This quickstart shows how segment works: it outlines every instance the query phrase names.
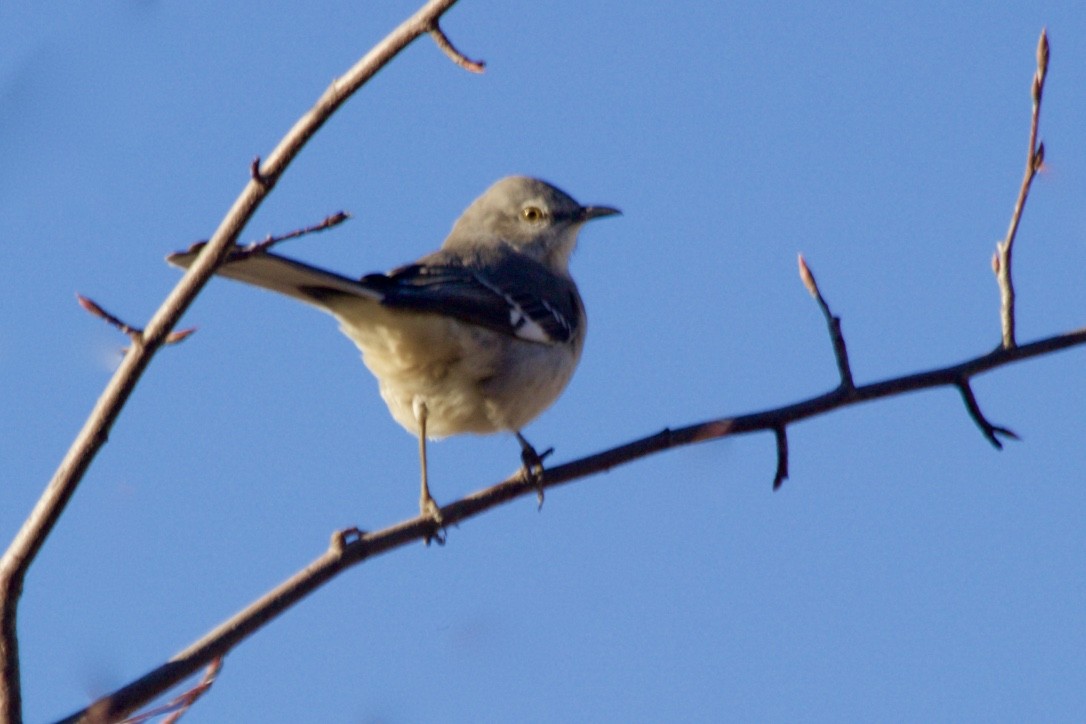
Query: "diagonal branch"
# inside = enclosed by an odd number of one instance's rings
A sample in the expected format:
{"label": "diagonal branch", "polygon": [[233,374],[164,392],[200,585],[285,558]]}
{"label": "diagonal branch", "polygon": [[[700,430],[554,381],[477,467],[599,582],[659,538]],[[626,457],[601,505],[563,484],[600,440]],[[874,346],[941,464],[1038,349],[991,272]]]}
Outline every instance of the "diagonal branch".
{"label": "diagonal branch", "polygon": [[[774,431],[778,445],[777,483],[787,474],[786,425],[855,404],[937,387],[962,388],[962,381],[995,368],[1072,347],[1086,345],[1086,328],[1009,349],[999,348],[987,354],[946,367],[897,377],[849,389],[841,388],[787,406],[670,429],[544,471],[540,479],[531,479],[519,472],[504,481],[441,508],[442,519],[448,528],[520,496],[537,494],[540,488],[556,487],[673,448],[746,433]],[[354,527],[333,535],[329,548],[303,569],[149,673],[101,699],[62,722],[84,721],[94,715],[111,720],[154,698],[229,651],[286,610],[343,571],[370,558],[426,538],[434,532],[430,517],[417,517],[369,534]]]}
{"label": "diagonal branch", "polygon": [[436,22],[457,0],[431,0],[375,46],[320,96],[315,105],[297,121],[263,163],[254,162],[250,179],[195,262],[151,318],[136,343],[132,344],[38,501],[0,560],[0,722],[21,722],[21,701],[16,616],[26,572],[60,517],[77,486],[107,438],[111,428],[152,358],[233,245],[246,224],[291,162],[330,116],[354,93],[414,40],[433,31]]}

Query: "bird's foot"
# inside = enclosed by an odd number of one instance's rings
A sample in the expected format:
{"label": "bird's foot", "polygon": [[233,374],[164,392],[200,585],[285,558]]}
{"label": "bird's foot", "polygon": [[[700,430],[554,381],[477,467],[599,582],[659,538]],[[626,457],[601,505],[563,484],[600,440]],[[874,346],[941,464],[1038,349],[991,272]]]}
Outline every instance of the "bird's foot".
{"label": "bird's foot", "polygon": [[435,500],[426,493],[420,499],[420,516],[430,520],[433,527],[431,531],[427,533],[424,539],[425,544],[429,546],[432,541],[436,541],[438,545],[444,545],[446,541],[446,537],[443,518],[440,508]]}
{"label": "bird's foot", "polygon": [[521,447],[522,470],[525,478],[535,486],[537,491],[538,506],[541,510],[544,500],[544,468],[543,461],[554,452],[554,447],[550,448],[539,454],[532,445],[518,432],[516,435]]}

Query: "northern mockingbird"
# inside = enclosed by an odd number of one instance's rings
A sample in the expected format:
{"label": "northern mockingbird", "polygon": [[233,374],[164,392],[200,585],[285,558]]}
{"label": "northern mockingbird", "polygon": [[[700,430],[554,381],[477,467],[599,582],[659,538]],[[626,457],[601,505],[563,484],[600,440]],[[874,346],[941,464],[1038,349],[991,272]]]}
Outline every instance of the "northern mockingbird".
{"label": "northern mockingbird", "polygon": [[[567,268],[583,222],[620,212],[608,206],[582,206],[564,192],[538,179],[510,176],[497,182],[463,212],[439,250],[385,274],[376,273],[353,279],[264,251],[234,250],[217,274],[290,296],[334,315],[343,333],[358,346],[395,421],[419,438],[421,473],[420,512],[441,526],[440,509],[429,493],[425,440],[463,433],[513,432],[521,445],[526,474],[539,474],[541,458],[519,431],[554,402],[570,380],[580,356],[586,332],[586,318],[582,300]],[[166,258],[171,264],[188,268],[199,253],[199,246]]]}

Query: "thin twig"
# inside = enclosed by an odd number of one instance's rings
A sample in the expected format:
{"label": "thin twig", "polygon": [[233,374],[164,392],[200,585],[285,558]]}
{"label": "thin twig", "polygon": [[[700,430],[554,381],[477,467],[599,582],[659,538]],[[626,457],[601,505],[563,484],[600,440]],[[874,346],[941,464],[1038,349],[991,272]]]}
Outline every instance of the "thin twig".
{"label": "thin twig", "polygon": [[1037,48],[1037,67],[1031,84],[1032,110],[1026,167],[1005,239],[997,243],[993,264],[1001,297],[1000,311],[1001,315],[1002,343],[1004,349],[1015,346],[1015,293],[1012,276],[1012,258],[1013,246],[1030,189],[1034,178],[1044,163],[1044,145],[1038,141],[1039,116],[1050,53],[1046,30],[1042,29]]}
{"label": "thin twig", "polygon": [[137,344],[141,341],[143,334],[143,330],[130,325],[107,311],[91,299],[77,293],[76,296],[80,306],[94,316],[102,319],[128,336]]}
{"label": "thin twig", "polygon": [[266,251],[276,244],[310,234],[330,229],[353,217],[346,211],[337,211],[316,224],[281,235],[275,236],[269,235],[259,242],[254,242],[239,249],[245,253],[257,253]]}
{"label": "thin twig", "polygon": [[[943,368],[908,375],[860,386],[851,391],[839,387],[828,393],[780,408],[698,423],[674,430],[668,430],[544,471],[540,480],[531,480],[519,471],[505,480],[441,508],[442,520],[449,530],[464,521],[518,497],[537,493],[540,487],[552,488],[673,448],[735,435],[772,430],[778,439],[778,473],[781,466],[780,430],[789,424],[855,404],[925,389],[950,386],[961,389],[960,381],[1015,362],[1086,344],[1086,328],[1009,349],[998,348],[990,353]],[[309,594],[351,566],[394,549],[425,539],[433,534],[433,519],[420,516],[369,534],[352,527],[334,534],[326,551],[300,571],[152,671],[92,704],[94,710],[113,717],[120,716],[169,689],[215,658],[226,653]],[[71,715],[64,723],[81,721],[89,709]],[[1006,434],[1005,428],[992,428]]]}
{"label": "thin twig", "polygon": [[[135,344],[142,344],[144,333],[142,329],[132,326],[110,313],[92,300],[80,294],[76,294],[77,300],[81,307],[93,315],[102,319],[131,338]],[[163,341],[165,345],[176,344],[186,339],[197,331],[195,326],[170,332]]]}
{"label": "thin twig", "polygon": [[456,48],[442,30],[436,18],[429,31],[436,44],[451,60],[462,68],[474,73],[483,73],[485,69],[485,62],[473,60],[468,58]]}
{"label": "thin twig", "polygon": [[788,442],[786,428],[784,424],[782,424],[773,428],[775,436],[777,455],[777,462],[775,474],[773,482],[773,489],[776,490],[780,488],[784,480],[788,478]]}
{"label": "thin twig", "polygon": [[846,346],[841,327],[841,319],[833,314],[828,304],[821,293],[814,277],[802,254],[798,254],[798,260],[799,274],[804,285],[812,296],[817,302],[826,320],[840,377],[840,385],[842,389],[851,390],[855,387]]}
{"label": "thin twig", "polygon": [[[340,210],[328,216],[318,223],[280,235],[269,235],[259,241],[251,242],[243,246],[237,246],[228,254],[227,260],[234,261],[266,252],[274,246],[282,242],[329,229],[353,217],[348,213]],[[185,251],[186,255],[198,254],[207,246],[208,242],[205,240],[192,243]]]}
{"label": "thin twig", "polygon": [[17,636],[17,609],[27,571],[59,519],[78,484],[104,444],[113,425],[148,365],[186,310],[233,247],[241,231],[304,145],[348,98],[419,36],[430,33],[438,19],[454,5],[457,0],[430,0],[368,52],[342,76],[336,79],[286,134],[263,164],[254,163],[255,173],[226,214],[203,251],[144,328],[140,344],[131,345],[42,494],[0,560],[0,722],[20,722],[22,709]]}
{"label": "thin twig", "polygon": [[968,411],[971,417],[991,444],[998,449],[1003,449],[1003,443],[996,435],[1002,435],[1010,439],[1019,440],[1019,436],[1010,429],[992,424],[984,415],[977,401],[968,378],[964,376],[954,384],[959,390]]}

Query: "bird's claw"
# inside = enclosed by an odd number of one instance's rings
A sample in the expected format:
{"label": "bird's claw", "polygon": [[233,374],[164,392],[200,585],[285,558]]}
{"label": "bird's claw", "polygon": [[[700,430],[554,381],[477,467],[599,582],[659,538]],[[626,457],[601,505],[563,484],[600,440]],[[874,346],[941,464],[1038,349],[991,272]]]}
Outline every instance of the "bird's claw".
{"label": "bird's claw", "polygon": [[436,541],[438,545],[444,545],[446,541],[446,536],[443,517],[440,508],[436,502],[432,497],[424,497],[420,499],[420,516],[429,519],[432,523],[433,527],[432,531],[428,532],[423,540],[428,547],[432,541]]}
{"label": "bird's claw", "polygon": [[539,454],[523,437],[519,437],[522,448],[521,456],[525,478],[536,487],[538,506],[541,510],[544,500],[544,489],[543,482],[544,468],[543,461],[554,452],[554,447],[550,448]]}

